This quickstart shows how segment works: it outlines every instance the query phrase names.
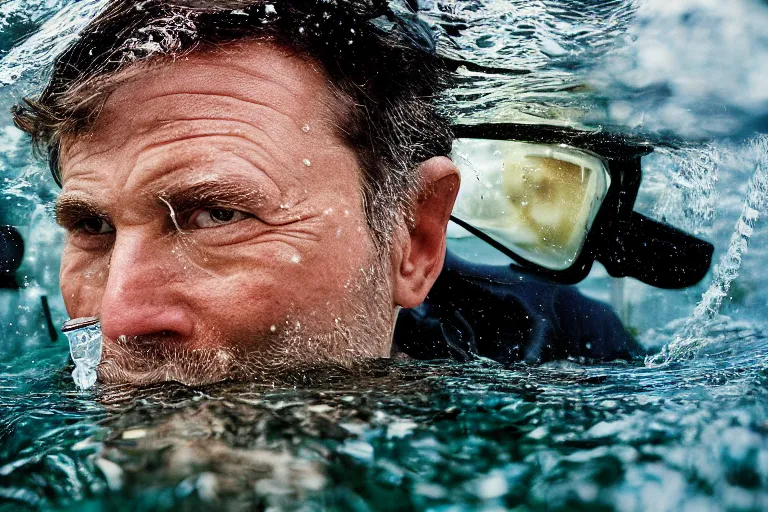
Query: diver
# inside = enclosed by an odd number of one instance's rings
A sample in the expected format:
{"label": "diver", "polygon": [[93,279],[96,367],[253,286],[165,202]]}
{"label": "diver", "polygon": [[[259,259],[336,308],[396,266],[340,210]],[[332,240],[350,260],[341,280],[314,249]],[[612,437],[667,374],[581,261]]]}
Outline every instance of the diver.
{"label": "diver", "polygon": [[479,356],[505,363],[521,361],[536,363],[572,357],[590,360],[630,360],[644,354],[644,349],[627,331],[610,306],[583,296],[572,284],[584,279],[597,259],[613,277],[633,276],[654,287],[683,288],[700,282],[711,265],[713,245],[632,211],[641,180],[641,157],[654,150],[650,144],[618,134],[545,125],[517,124],[455,125],[454,161],[477,159],[478,163],[467,162],[478,180],[466,180],[461,184],[494,183],[494,190],[460,192],[451,220],[514,260],[508,266],[477,265],[448,252],[443,271],[422,305],[401,311],[396,325],[394,344],[409,356],[420,359],[452,358],[463,362]]}
{"label": "diver", "polygon": [[[542,124],[490,123],[452,126],[456,138],[452,158],[466,173],[451,220],[513,260],[513,265],[497,266],[469,262],[447,251],[444,268],[424,302],[416,308],[400,310],[392,344],[409,356],[420,359],[450,358],[463,361],[482,356],[504,363],[523,361],[535,363],[571,357],[598,360],[631,359],[645,354],[642,346],[628,332],[610,306],[584,296],[572,285],[584,279],[597,259],[613,278],[629,276],[659,288],[684,288],[698,283],[708,272],[714,248],[710,243],[632,211],[642,178],[641,158],[654,150],[650,143],[601,129],[570,128],[567,121],[542,120]],[[406,0],[398,18],[424,50],[435,54],[440,31],[417,15],[423,4],[417,0]],[[448,68],[501,73],[510,71],[442,57]]]}

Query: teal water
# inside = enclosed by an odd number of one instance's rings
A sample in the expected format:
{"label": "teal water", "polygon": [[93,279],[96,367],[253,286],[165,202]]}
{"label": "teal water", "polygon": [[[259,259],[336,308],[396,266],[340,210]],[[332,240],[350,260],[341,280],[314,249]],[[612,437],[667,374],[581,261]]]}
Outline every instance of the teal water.
{"label": "teal water", "polygon": [[[591,296],[610,302],[649,350],[666,348],[662,360],[604,363],[577,361],[503,368],[488,360],[472,363],[385,361],[366,363],[350,371],[323,367],[263,383],[229,383],[198,389],[172,384],[147,388],[101,387],[90,393],[75,392],[64,337],[49,338],[40,299],[47,296],[57,326],[67,318],[58,291],[58,256],[63,237],[49,215],[56,188],[6,114],[10,105],[38,87],[54,54],[103,3],[99,0],[9,0],[0,4],[0,222],[18,226],[28,243],[18,292],[0,290],[0,510],[435,510],[608,510],[631,511],[768,510],[768,348],[766,258],[766,143],[768,47],[764,34],[768,5],[759,0],[713,3],[700,0],[587,0],[421,1],[423,17],[453,36],[441,42],[445,53],[493,67],[523,70],[525,74],[463,72],[461,85],[452,93],[457,119],[495,121],[531,116],[610,126],[647,137],[659,146],[647,159],[638,209],[715,241],[717,267],[700,285],[684,291],[659,291],[631,280],[613,281],[598,267],[580,287]],[[457,239],[452,247],[471,259],[504,263],[504,259],[469,239]]]}
{"label": "teal water", "polygon": [[768,339],[764,332],[732,324],[721,324],[718,335],[738,342],[738,349],[708,352],[699,359],[651,369],[638,364],[585,364],[569,361],[534,367],[522,365],[504,369],[488,361],[470,364],[395,362],[370,363],[351,371],[320,369],[271,384],[223,384],[198,390],[172,384],[142,389],[101,387],[94,393],[76,393],[62,366],[65,359],[59,347],[39,352],[35,361],[19,360],[3,368],[0,422],[0,510],[38,509],[105,510],[329,510],[765,510],[768,505]]}

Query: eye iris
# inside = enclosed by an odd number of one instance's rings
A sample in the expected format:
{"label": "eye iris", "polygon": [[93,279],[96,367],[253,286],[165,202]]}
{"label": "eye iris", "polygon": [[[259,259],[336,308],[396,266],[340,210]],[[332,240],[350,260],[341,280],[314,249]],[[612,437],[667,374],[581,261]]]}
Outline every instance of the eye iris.
{"label": "eye iris", "polygon": [[235,212],[234,210],[220,209],[211,209],[210,214],[212,219],[218,222],[229,222],[234,218]]}
{"label": "eye iris", "polygon": [[91,233],[100,233],[102,228],[102,220],[97,218],[92,218],[83,221],[83,228],[86,232]]}

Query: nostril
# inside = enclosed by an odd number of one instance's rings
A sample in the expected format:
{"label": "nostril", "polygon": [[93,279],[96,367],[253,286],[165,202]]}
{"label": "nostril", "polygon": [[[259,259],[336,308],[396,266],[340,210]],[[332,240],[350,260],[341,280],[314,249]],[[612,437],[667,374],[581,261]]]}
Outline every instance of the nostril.
{"label": "nostril", "polygon": [[140,335],[130,335],[132,336],[123,335],[119,336],[115,339],[116,343],[127,348],[132,347],[133,349],[150,350],[159,345],[173,345],[181,341],[178,334],[170,331],[163,331],[154,333],[148,333]]}
{"label": "nostril", "polygon": [[181,307],[165,307],[159,312],[156,307],[139,306],[132,308],[118,308],[112,309],[102,308],[101,317],[102,333],[106,338],[115,340],[122,336],[129,338],[149,337],[178,338],[186,338],[191,337],[194,325],[190,316]]}

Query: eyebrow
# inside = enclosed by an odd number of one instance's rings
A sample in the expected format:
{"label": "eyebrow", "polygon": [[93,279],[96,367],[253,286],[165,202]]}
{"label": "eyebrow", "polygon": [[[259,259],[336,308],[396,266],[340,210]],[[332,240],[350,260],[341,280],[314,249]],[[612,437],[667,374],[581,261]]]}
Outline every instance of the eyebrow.
{"label": "eyebrow", "polygon": [[252,184],[248,185],[234,181],[218,179],[201,181],[185,185],[175,185],[170,188],[163,189],[158,192],[151,193],[157,200],[158,205],[163,209],[167,209],[169,204],[182,213],[202,206],[215,206],[229,208],[234,208],[247,206],[258,207],[266,201],[266,194],[256,185]]}
{"label": "eyebrow", "polygon": [[96,203],[84,198],[71,195],[63,194],[56,200],[55,210],[56,222],[63,227],[68,227],[86,218],[95,218],[109,219],[109,217],[101,207]]}

